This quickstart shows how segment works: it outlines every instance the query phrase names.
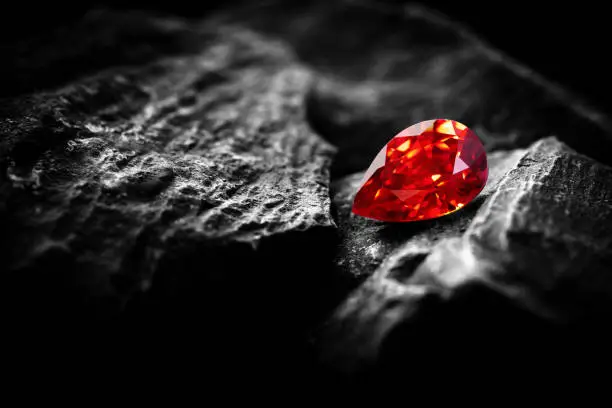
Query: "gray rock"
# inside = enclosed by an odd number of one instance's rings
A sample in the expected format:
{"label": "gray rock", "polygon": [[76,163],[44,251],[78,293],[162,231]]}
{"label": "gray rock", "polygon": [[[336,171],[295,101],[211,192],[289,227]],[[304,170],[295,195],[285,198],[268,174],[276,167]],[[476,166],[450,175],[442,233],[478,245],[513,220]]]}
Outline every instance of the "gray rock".
{"label": "gray rock", "polygon": [[[459,235],[460,224],[448,228],[455,228],[454,235],[445,231],[442,239],[434,245],[431,237],[425,251],[427,256],[415,265],[413,248],[423,240],[423,235],[416,235],[394,250],[374,273],[334,314],[323,337],[326,359],[336,368],[349,373],[365,372],[381,364],[384,359],[423,361],[436,359],[436,354],[418,355],[416,349],[427,345],[426,353],[432,353],[447,342],[454,345],[447,357],[505,345],[517,348],[521,341],[513,342],[517,336],[527,336],[529,344],[535,348],[540,337],[529,337],[532,322],[537,321],[536,327],[545,328],[551,325],[562,327],[596,321],[598,316],[612,309],[612,280],[608,272],[612,264],[612,239],[609,232],[612,227],[612,169],[577,153],[554,138],[546,138],[532,145],[501,179],[480,208],[464,233]],[[454,347],[466,346],[465,338],[470,346],[461,351]],[[507,329],[500,337],[499,324]],[[583,330],[582,335],[594,340]],[[470,324],[479,321],[476,327]]]}
{"label": "gray rock", "polygon": [[[336,236],[329,209],[328,172],[334,148],[311,130],[305,118],[305,101],[313,79],[311,73],[295,63],[291,51],[248,30],[217,25],[198,26],[177,20],[99,13],[63,33],[60,39],[32,52],[30,70],[42,65],[69,64],[72,58],[86,58],[100,48],[117,53],[104,70],[30,95],[2,100],[0,107],[0,183],[2,258],[6,274],[3,284],[21,304],[64,303],[67,311],[93,310],[104,317],[122,311],[128,301],[145,293],[155,296],[175,296],[186,288],[207,294],[216,280],[232,282],[236,270],[283,270],[292,257],[300,256],[304,240],[310,242],[310,251],[328,254],[327,243]],[[86,61],[92,70],[103,60]],[[270,260],[273,251],[280,251],[276,264]],[[121,50],[111,50],[114,43],[121,44]],[[47,76],[47,82],[63,79]],[[273,278],[259,277],[261,283]]]}

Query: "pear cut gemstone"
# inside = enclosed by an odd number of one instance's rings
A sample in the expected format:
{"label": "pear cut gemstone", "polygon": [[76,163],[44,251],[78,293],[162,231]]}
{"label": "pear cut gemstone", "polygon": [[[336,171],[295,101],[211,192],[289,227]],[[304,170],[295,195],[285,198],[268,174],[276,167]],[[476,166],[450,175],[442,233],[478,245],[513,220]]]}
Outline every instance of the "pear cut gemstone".
{"label": "pear cut gemstone", "polygon": [[485,186],[488,176],[487,158],[483,144],[474,132],[464,125],[453,120],[443,119],[436,119],[418,123],[403,130],[387,143],[378,154],[366,172],[362,183],[353,203],[353,213],[365,217],[388,222],[405,222],[432,219],[454,212],[467,204],[475,198]]}

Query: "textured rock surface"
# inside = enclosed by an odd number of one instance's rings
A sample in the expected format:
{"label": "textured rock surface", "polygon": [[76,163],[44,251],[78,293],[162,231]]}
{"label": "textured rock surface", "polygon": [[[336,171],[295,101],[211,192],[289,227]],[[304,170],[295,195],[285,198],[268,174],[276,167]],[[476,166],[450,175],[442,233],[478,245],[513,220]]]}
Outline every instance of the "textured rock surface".
{"label": "textured rock surface", "polygon": [[[176,267],[181,264],[181,273],[194,273],[214,281],[222,271],[236,269],[244,262],[254,269],[285,267],[247,259],[270,237],[281,236],[286,251],[294,254],[300,240],[333,235],[327,175],[333,148],[313,133],[305,120],[305,98],[313,78],[309,72],[293,63],[291,52],[246,30],[212,25],[202,28],[177,21],[95,14],[64,34],[60,41],[35,51],[31,58],[43,64],[69,63],[72,58],[85,58],[99,48],[118,43],[129,50],[125,55],[118,50],[112,61],[92,60],[88,69],[104,61],[108,69],[47,91],[2,102],[0,128],[3,135],[0,146],[3,263],[10,274],[4,285],[25,304],[36,300],[39,285],[54,296],[64,291],[76,299],[62,296],[68,308],[80,309],[78,298],[103,315],[119,312],[130,298],[151,288],[154,278],[164,282],[158,292],[173,295],[192,278],[177,278]],[[36,74],[25,71],[16,83],[23,87]],[[178,43],[174,53],[184,53],[170,57],[163,46]],[[128,68],[119,65],[139,63]]]}
{"label": "textured rock surface", "polygon": [[[472,220],[464,234],[452,238],[445,232],[442,240],[434,245],[430,237],[428,256],[415,268],[413,250],[424,238],[418,234],[406,240],[337,311],[328,328],[327,357],[340,369],[355,373],[374,364],[396,366],[407,361],[422,362],[428,358],[437,361],[435,353],[426,357],[414,355],[415,350],[426,346],[430,353],[447,344],[452,344],[447,359],[451,360],[462,346],[471,345],[465,352],[488,348],[479,342],[517,347],[522,343],[517,338],[531,335],[533,322],[540,320],[537,327],[546,329],[548,324],[564,327],[587,322],[586,326],[612,310],[612,280],[607,272],[612,265],[612,239],[609,233],[612,224],[612,169],[575,152],[554,138],[546,138],[532,145],[503,177]],[[537,348],[539,336],[527,341]],[[389,354],[393,355],[393,361],[380,362]],[[506,326],[500,335],[499,327]]]}

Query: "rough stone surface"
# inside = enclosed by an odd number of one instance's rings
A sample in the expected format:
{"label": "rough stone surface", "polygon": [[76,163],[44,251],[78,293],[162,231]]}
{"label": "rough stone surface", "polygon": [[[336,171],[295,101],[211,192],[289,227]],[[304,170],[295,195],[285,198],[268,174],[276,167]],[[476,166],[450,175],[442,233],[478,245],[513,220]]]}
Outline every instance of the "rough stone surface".
{"label": "rough stone surface", "polygon": [[[313,75],[294,62],[290,51],[247,30],[216,25],[201,27],[178,21],[104,14],[92,16],[64,34],[58,43],[35,51],[31,58],[43,64],[69,63],[72,58],[81,58],[117,42],[130,51],[118,54],[105,70],[52,89],[1,102],[0,128],[3,136],[0,143],[2,244],[3,262],[10,275],[3,287],[23,287],[23,302],[33,301],[31,288],[44,280],[47,290],[66,290],[102,314],[120,312],[131,297],[149,290],[156,280],[190,257],[195,269],[214,280],[216,275],[254,253],[265,239],[282,235],[288,250],[297,243],[295,235],[334,237],[328,190],[328,170],[334,149],[314,133],[305,121],[305,100]],[[170,56],[164,45],[178,43],[183,54]],[[23,87],[34,74],[25,71],[23,83],[19,77],[16,84]],[[254,263],[250,267],[274,269],[274,265]],[[172,293],[171,283],[165,282],[161,292]],[[68,54],[51,53],[47,47],[56,47]],[[99,27],[108,20],[115,25]],[[87,44],[78,44],[79,39],[87,38]],[[54,267],[56,275],[45,272]],[[94,58],[92,65],[103,62]]]}
{"label": "rough stone surface", "polygon": [[[464,233],[445,234],[438,243],[431,237],[423,261],[415,267],[413,250],[427,235],[415,234],[398,247],[361,287],[355,291],[333,316],[327,328],[326,356],[338,369],[355,374],[372,366],[389,364],[396,367],[397,361],[423,362],[426,358],[414,354],[419,347],[429,346],[432,350],[450,343],[448,359],[452,359],[461,347],[471,343],[464,351],[485,350],[496,343],[518,347],[522,344],[517,338],[533,334],[533,320],[541,330],[551,325],[562,327],[579,325],[582,335],[589,336],[588,324],[609,313],[612,305],[612,282],[607,272],[612,265],[612,244],[609,232],[612,225],[612,169],[577,153],[554,138],[546,138],[532,145],[500,180],[476,214]],[[535,349],[541,336],[535,336],[527,342]],[[395,362],[380,362],[393,354]],[[430,361],[440,361],[430,354]],[[506,326],[500,335],[499,326]]]}

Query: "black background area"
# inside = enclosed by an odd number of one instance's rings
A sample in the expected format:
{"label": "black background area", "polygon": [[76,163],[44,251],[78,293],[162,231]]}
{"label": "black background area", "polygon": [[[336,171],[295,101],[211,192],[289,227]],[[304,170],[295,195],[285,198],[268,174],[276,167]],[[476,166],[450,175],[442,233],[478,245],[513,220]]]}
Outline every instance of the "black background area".
{"label": "black background area", "polygon": [[[606,111],[612,107],[608,99],[609,77],[607,42],[609,38],[610,18],[604,7],[586,2],[558,2],[547,4],[540,2],[487,1],[483,2],[452,1],[422,1],[422,3],[468,25],[472,30],[491,44],[552,80],[565,86],[581,98]],[[195,2],[186,0],[174,0],[170,2],[131,1],[107,1],[51,2],[44,4],[29,1],[7,4],[0,14],[0,46],[12,43],[20,38],[42,34],[81,16],[91,8],[138,9],[175,14],[191,18],[198,18],[217,9],[258,2],[236,0]],[[390,6],[401,6],[405,1],[394,0],[390,1],[370,0]]]}

